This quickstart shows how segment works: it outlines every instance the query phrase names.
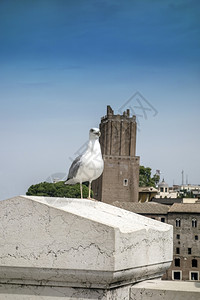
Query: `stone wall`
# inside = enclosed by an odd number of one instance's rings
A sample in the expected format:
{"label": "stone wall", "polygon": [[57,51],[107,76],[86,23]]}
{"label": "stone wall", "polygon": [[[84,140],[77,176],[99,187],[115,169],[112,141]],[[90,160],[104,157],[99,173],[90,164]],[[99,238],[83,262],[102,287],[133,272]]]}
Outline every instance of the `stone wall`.
{"label": "stone wall", "polygon": [[138,202],[138,194],[139,178],[134,174],[139,174],[139,158],[137,157],[129,158],[131,157],[122,157],[104,156],[104,173],[102,177],[102,183],[103,187],[101,193],[101,197],[103,200],[103,202],[110,203],[117,201],[124,202],[126,201],[131,202]]}

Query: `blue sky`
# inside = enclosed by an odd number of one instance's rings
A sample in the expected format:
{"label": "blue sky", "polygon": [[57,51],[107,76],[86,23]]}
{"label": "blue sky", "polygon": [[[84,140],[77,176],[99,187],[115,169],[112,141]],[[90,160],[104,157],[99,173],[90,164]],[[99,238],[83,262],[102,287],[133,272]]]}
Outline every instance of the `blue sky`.
{"label": "blue sky", "polygon": [[76,151],[88,140],[88,132],[91,127],[98,126],[100,119],[106,112],[106,107],[109,103],[117,114],[120,108],[135,92],[139,91],[158,112],[154,117],[151,110],[146,117],[137,117],[140,123],[137,138],[137,153],[143,165],[149,166],[154,170],[159,169],[169,184],[181,182],[181,170],[184,169],[190,183],[200,184],[199,134],[200,88],[199,80],[200,70],[200,2],[193,0],[174,1],[170,0],[101,1],[93,0],[74,1],[66,0],[0,0],[0,135],[1,139],[0,172],[0,200],[19,194],[24,194],[30,185],[43,181],[52,174],[59,172],[66,173],[71,162],[69,158],[74,156]]}

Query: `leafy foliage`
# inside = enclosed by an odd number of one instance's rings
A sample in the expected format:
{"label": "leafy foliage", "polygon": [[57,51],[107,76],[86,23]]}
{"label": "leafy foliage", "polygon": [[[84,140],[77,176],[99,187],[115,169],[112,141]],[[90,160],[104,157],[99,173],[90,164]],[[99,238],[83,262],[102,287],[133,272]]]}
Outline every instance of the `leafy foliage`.
{"label": "leafy foliage", "polygon": [[156,185],[159,181],[160,179],[159,175],[155,174],[154,174],[152,178],[151,175],[151,168],[142,166],[140,166],[139,175],[139,186],[142,187],[146,186],[147,187],[149,186],[156,187]]}
{"label": "leafy foliage", "polygon": [[[73,185],[67,185],[62,181],[56,183],[52,183],[44,182],[33,185],[29,187],[27,192],[26,195],[40,196],[57,197],[75,198],[79,198],[81,197],[80,190],[80,186],[79,184]],[[83,197],[86,198],[88,197],[88,188],[84,183],[83,185]]]}

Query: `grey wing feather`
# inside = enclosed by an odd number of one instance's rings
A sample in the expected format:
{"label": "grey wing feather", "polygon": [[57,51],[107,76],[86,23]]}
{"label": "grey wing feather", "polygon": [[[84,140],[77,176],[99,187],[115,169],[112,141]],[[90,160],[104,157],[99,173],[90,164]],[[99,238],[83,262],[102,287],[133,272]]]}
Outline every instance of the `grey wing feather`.
{"label": "grey wing feather", "polygon": [[68,176],[67,180],[71,179],[75,177],[81,164],[81,159],[82,155],[81,155],[77,157],[73,162],[69,170]]}

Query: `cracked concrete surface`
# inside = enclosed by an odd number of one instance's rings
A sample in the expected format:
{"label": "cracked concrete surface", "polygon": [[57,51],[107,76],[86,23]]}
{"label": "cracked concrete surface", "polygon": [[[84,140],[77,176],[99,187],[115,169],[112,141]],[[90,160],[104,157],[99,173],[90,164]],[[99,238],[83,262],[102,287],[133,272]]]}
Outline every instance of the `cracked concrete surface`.
{"label": "cracked concrete surface", "polygon": [[[39,285],[48,286],[55,289],[65,286],[68,291],[72,288],[85,288],[93,289],[98,289],[97,295],[106,289],[115,288],[145,279],[159,277],[171,263],[172,257],[172,226],[153,220],[138,215],[104,203],[83,199],[73,199],[41,197],[19,196],[0,202],[0,280],[7,288],[9,284],[22,284],[27,286],[32,285]],[[114,295],[114,289],[105,295]],[[90,299],[104,299],[101,294],[100,298],[87,298]],[[126,300],[126,295],[121,298]],[[105,299],[115,299],[110,297]]]}

